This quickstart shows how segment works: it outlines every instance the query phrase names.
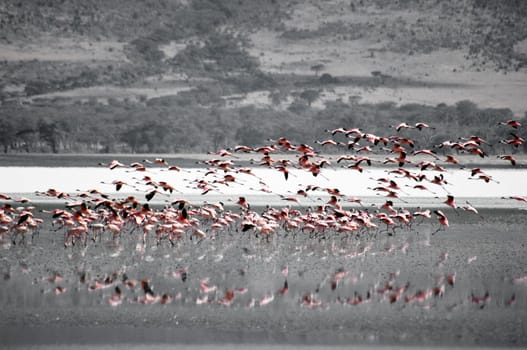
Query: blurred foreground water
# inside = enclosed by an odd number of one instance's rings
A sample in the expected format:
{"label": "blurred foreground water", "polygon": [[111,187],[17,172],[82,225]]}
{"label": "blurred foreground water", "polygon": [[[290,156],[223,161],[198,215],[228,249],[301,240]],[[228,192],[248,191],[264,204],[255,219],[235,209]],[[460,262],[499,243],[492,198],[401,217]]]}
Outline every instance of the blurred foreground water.
{"label": "blurred foreground water", "polygon": [[[527,212],[515,209],[483,209],[480,214],[447,212],[452,221],[450,229],[430,235],[437,227],[428,222],[396,232],[393,237],[381,232],[375,237],[347,237],[330,232],[322,238],[299,232],[296,236],[282,232],[268,241],[238,230],[223,231],[202,241],[182,239],[173,246],[166,241],[158,245],[153,238],[140,247],[137,233],[123,234],[117,241],[106,235],[100,240],[63,248],[63,231],[56,231],[49,225],[24,245],[13,245],[5,239],[1,248],[0,332],[9,344],[119,344],[123,342],[137,345],[143,339],[153,344],[294,344],[450,345],[527,345],[527,293],[527,236],[524,231],[527,220]],[[168,295],[169,302],[145,303],[145,290],[139,285],[126,287],[129,280],[147,280],[155,296]],[[117,286],[123,291],[123,302],[113,307],[110,302]],[[228,305],[224,303],[227,293],[235,290],[240,291]],[[286,279],[288,290],[282,293]],[[181,270],[187,272],[183,280]],[[401,293],[395,300],[393,293]]]}

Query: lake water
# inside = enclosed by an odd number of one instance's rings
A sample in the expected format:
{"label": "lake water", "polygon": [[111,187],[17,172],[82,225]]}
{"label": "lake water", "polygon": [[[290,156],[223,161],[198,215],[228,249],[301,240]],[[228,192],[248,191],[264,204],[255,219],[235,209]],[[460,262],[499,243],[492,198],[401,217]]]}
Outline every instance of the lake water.
{"label": "lake water", "polygon": [[[390,169],[376,167],[366,168],[362,174],[352,170],[334,169],[326,169],[317,177],[312,176],[310,172],[292,168],[287,182],[281,172],[273,169],[252,168],[254,175],[242,174],[235,174],[236,180],[223,185],[219,181],[223,180],[224,173],[206,174],[208,170],[199,168],[183,169],[179,172],[166,170],[159,168],[151,168],[145,172],[138,172],[125,168],[118,168],[111,170],[101,167],[0,167],[1,178],[0,193],[7,193],[42,200],[49,198],[35,196],[35,192],[44,192],[51,188],[71,194],[94,189],[119,197],[131,194],[140,197],[152,189],[141,180],[145,176],[149,176],[155,181],[164,181],[176,188],[176,192],[156,195],[154,201],[163,202],[183,198],[196,202],[234,201],[239,196],[246,196],[257,204],[267,204],[274,205],[288,203],[280,196],[297,196],[300,205],[322,204],[330,197],[324,188],[338,188],[345,196],[362,198],[363,203],[374,204],[385,201],[384,193],[372,190],[374,187],[387,185],[375,180],[381,178],[393,178],[402,189],[398,192],[401,199],[393,200],[400,205],[436,205],[444,201],[448,193],[453,194],[460,206],[470,199],[472,204],[484,207],[527,207],[526,203],[501,198],[516,195],[526,196],[527,192],[527,170],[490,169],[484,171],[494,179],[488,183],[470,176],[469,170],[449,169],[443,173],[447,184],[442,187],[425,181],[419,184],[425,185],[429,190],[421,190],[413,188],[418,182],[388,173]],[[196,182],[200,179],[206,179],[213,189],[203,196]],[[308,191],[309,197],[295,195],[299,189],[304,189],[309,185],[318,186],[320,190]],[[118,193],[112,182],[118,180],[128,183]],[[425,171],[429,179],[440,173]]]}

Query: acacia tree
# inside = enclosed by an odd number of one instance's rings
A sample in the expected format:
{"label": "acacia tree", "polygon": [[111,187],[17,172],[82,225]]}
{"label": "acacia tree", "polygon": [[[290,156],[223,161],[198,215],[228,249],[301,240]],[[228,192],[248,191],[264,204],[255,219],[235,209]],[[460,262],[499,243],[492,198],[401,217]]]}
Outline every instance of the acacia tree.
{"label": "acacia tree", "polygon": [[53,153],[58,153],[61,142],[62,136],[65,130],[58,126],[57,122],[44,119],[41,119],[38,123],[37,129],[41,140],[50,146]]}
{"label": "acacia tree", "polygon": [[309,107],[310,105],[320,97],[320,92],[319,90],[307,89],[309,90],[305,90],[298,96],[301,98],[305,100],[308,104]]}
{"label": "acacia tree", "polygon": [[311,65],[310,69],[315,72],[315,76],[319,77],[318,76],[319,72],[325,68],[325,65],[323,64],[317,64],[312,66]]}
{"label": "acacia tree", "polygon": [[9,149],[15,141],[15,135],[16,131],[15,126],[11,119],[8,116],[4,119],[0,119],[0,144],[2,145],[4,153],[7,153]]}

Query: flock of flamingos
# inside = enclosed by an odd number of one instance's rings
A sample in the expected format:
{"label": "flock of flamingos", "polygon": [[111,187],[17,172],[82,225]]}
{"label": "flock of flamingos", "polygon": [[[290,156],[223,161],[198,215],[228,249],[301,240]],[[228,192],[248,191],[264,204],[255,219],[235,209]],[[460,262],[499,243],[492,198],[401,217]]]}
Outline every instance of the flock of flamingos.
{"label": "flock of flamingos", "polygon": [[[63,244],[66,249],[74,250],[106,240],[134,239],[137,243],[136,249],[143,252],[150,245],[178,246],[181,242],[192,240],[197,245],[204,241],[214,241],[227,234],[231,237],[242,236],[266,244],[286,238],[319,241],[336,237],[342,241],[372,240],[381,235],[393,236],[428,221],[434,235],[449,226],[448,213],[467,211],[479,216],[478,210],[469,203],[457,203],[455,195],[448,191],[447,166],[465,169],[469,178],[487,183],[496,181],[481,168],[464,168],[458,154],[486,158],[489,145],[482,137],[474,136],[444,142],[431,149],[419,149],[410,135],[434,128],[424,123],[392,125],[392,136],[384,137],[371,134],[356,128],[327,130],[328,139],[315,142],[316,147],[305,144],[296,144],[284,138],[269,141],[267,145],[255,148],[242,145],[209,153],[211,159],[201,161],[200,177],[188,180],[187,187],[197,188],[202,195],[221,191],[235,183],[241,185],[248,176],[258,181],[260,187],[252,190],[276,194],[285,204],[278,208],[269,206],[257,208],[243,196],[236,196],[228,206],[221,202],[198,205],[177,197],[182,189],[161,179],[163,171],[185,173],[184,169],[163,159],[145,160],[126,165],[117,160],[102,165],[110,169],[123,168],[134,174],[134,182],[117,178],[111,185],[116,187],[113,195],[94,189],[66,194],[57,189],[50,189],[37,195],[65,200],[63,208],[37,211],[29,199],[0,194],[0,243],[13,249],[38,239],[39,230],[46,224],[49,230],[64,233]],[[386,199],[378,206],[364,204],[361,199],[345,194],[336,187],[328,188],[307,184],[293,193],[281,193],[276,189],[271,189],[263,178],[253,172],[260,167],[283,173],[283,181],[289,181],[296,171],[307,171],[314,177],[323,177],[327,168],[341,168],[368,176],[365,168],[376,165],[386,167],[385,177],[371,179],[377,184],[370,189]],[[122,304],[126,294],[123,289],[139,288],[141,295],[134,301],[147,304],[171,302],[175,297],[167,293],[155,293],[150,281],[129,279],[125,274],[115,274],[99,280],[89,280],[83,275],[80,280],[91,290],[112,288],[108,301],[113,307]],[[421,301],[444,294],[446,287],[455,285],[455,274],[446,275],[435,287],[407,294],[408,286],[395,286],[395,274],[376,292],[391,302],[402,300],[406,302]],[[437,209],[404,209],[402,179],[409,181],[414,189],[433,193],[438,199]],[[518,120],[498,122],[497,127],[510,129],[510,137],[501,141],[511,152],[496,156],[513,167],[521,166],[513,156],[526,140],[518,135],[522,127]],[[238,295],[247,293],[247,288],[226,289],[221,297],[210,298],[212,292],[219,294],[216,286],[204,279],[199,282],[200,296],[194,301],[198,304],[214,302],[223,305],[231,305]],[[257,300],[252,299],[249,306],[270,304],[276,296],[288,293],[287,266],[281,272],[286,280],[280,289]],[[370,291],[365,295],[355,294],[344,302],[356,305],[371,300],[374,292]],[[328,280],[334,290],[346,275],[346,271],[336,271]],[[53,291],[58,295],[66,292],[66,288],[59,286],[63,276],[57,274],[48,278],[56,286]],[[300,297],[301,305],[315,307],[321,304],[310,293]],[[472,302],[482,306],[489,299],[489,295],[472,296]],[[321,155],[330,147],[337,147],[342,155],[331,157]],[[174,272],[174,277],[186,281],[188,271],[183,268]],[[242,164],[241,154],[251,154],[250,165]],[[527,198],[517,194],[506,198],[527,203]],[[119,198],[119,193],[125,192],[127,188],[138,195]],[[153,197],[166,199],[162,205],[153,204]],[[306,197],[313,203],[307,206],[299,205]],[[514,294],[506,303],[511,304],[515,301]]]}

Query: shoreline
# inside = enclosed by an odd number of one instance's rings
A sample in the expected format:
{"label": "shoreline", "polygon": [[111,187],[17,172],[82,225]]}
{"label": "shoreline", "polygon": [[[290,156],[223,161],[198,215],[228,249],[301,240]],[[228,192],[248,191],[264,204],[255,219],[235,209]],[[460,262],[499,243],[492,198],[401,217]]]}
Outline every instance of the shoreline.
{"label": "shoreline", "polygon": [[[99,163],[106,163],[115,159],[125,162],[140,162],[146,159],[152,160],[158,158],[165,159],[168,163],[190,168],[205,168],[206,166],[198,162],[216,158],[226,160],[232,160],[240,165],[250,165],[253,159],[259,159],[263,156],[258,153],[236,153],[234,157],[222,157],[216,154],[196,153],[178,153],[174,154],[160,153],[140,153],[136,154],[124,153],[60,153],[56,154],[46,153],[5,153],[0,155],[0,167],[13,167],[17,166],[26,167],[100,167]],[[460,165],[446,163],[442,161],[436,162],[447,169],[454,169],[474,167],[487,167],[499,169],[524,169],[527,165],[527,154],[514,155],[519,164],[513,166],[493,155],[482,158],[471,155],[462,155],[455,155],[460,160]],[[387,159],[390,154],[367,154],[372,160],[372,167],[391,167],[381,163]],[[319,153],[317,156],[336,161],[340,155],[351,154],[348,152],[342,153]],[[297,160],[298,154],[291,153],[274,153],[276,158],[280,159]],[[430,160],[425,156],[411,156],[416,160]],[[438,153],[439,158],[444,156]]]}

